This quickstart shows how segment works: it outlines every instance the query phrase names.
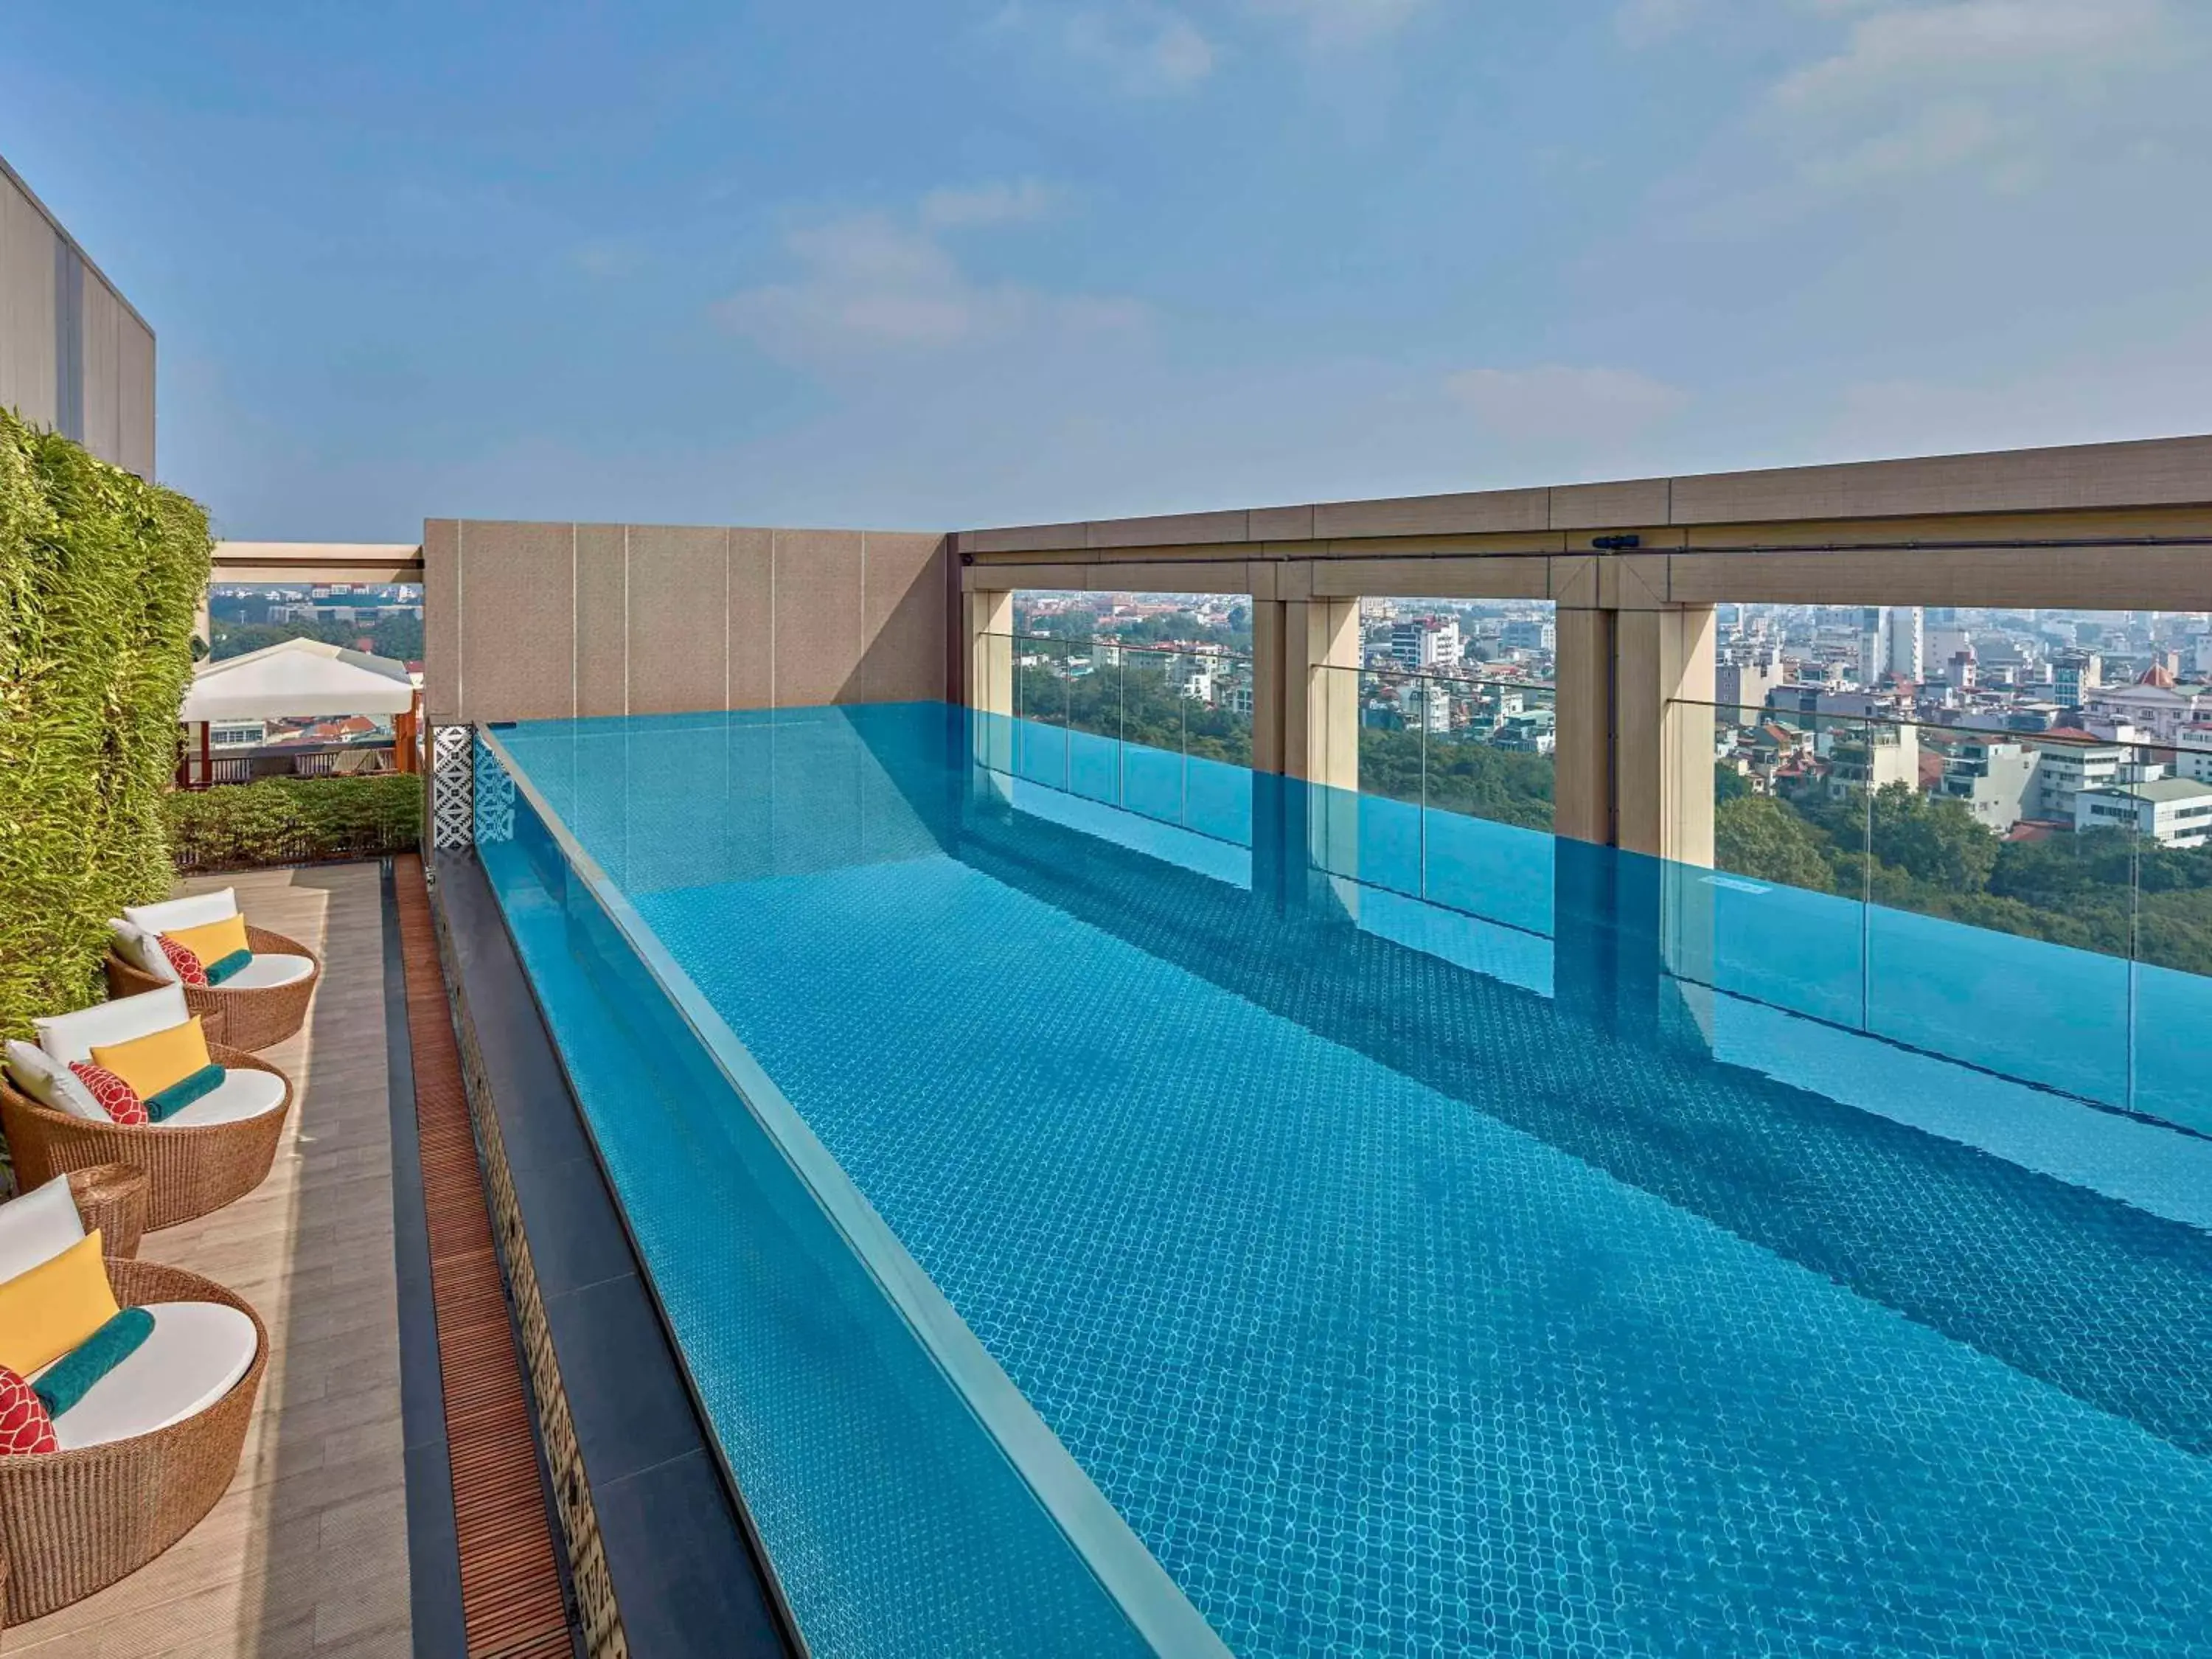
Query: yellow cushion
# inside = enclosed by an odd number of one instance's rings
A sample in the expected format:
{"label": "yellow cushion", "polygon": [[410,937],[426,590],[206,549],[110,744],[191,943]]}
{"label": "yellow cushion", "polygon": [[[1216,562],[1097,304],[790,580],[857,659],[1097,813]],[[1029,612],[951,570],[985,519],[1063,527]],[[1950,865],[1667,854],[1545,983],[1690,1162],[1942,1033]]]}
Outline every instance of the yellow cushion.
{"label": "yellow cushion", "polygon": [[219,921],[191,927],[166,931],[162,936],[191,950],[204,967],[211,966],[236,951],[250,951],[244,917],[234,914]]}
{"label": "yellow cushion", "polygon": [[101,1254],[101,1235],[96,1229],[68,1249],[15,1278],[0,1284],[0,1364],[25,1377],[81,1345],[119,1310],[106,1273]]}
{"label": "yellow cushion", "polygon": [[196,1015],[182,1024],[114,1045],[94,1045],[91,1049],[92,1062],[120,1077],[144,1100],[211,1064],[199,1017]]}

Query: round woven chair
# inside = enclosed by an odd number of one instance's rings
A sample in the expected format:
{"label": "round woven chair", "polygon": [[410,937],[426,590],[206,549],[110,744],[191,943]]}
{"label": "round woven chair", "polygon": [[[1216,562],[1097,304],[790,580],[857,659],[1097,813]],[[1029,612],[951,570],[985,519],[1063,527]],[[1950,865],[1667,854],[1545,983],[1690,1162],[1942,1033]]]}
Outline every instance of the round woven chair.
{"label": "round woven chair", "polygon": [[146,1222],[149,1182],[143,1170],[125,1164],[112,1164],[73,1170],[68,1175],[69,1187],[86,1231],[100,1231],[104,1255],[112,1258],[135,1259]]}
{"label": "round woven chair", "polygon": [[[283,935],[247,924],[248,948],[256,955],[280,954],[303,957],[312,963],[310,972],[300,980],[281,986],[248,989],[218,986],[183,988],[188,1009],[201,1017],[207,1040],[245,1050],[264,1049],[295,1034],[301,1026],[323,967],[319,957],[307,947]],[[110,951],[104,963],[111,997],[118,998],[159,989],[165,983]]]}
{"label": "round woven chair", "polygon": [[215,1506],[235,1474],[269,1352],[267,1332],[252,1308],[228,1290],[196,1273],[163,1265],[109,1258],[106,1267],[118,1302],[125,1306],[169,1302],[216,1302],[244,1312],[254,1325],[257,1353],[246,1373],[217,1402],[179,1424],[131,1438],[50,1454],[0,1456],[0,1558],[4,1558],[4,1621],[14,1626],[77,1601],[137,1571],[182,1538]]}
{"label": "round woven chair", "polygon": [[148,1231],[173,1225],[212,1212],[256,1188],[269,1172],[293,1103],[294,1086],[280,1068],[230,1047],[210,1043],[210,1059],[227,1068],[256,1070],[276,1075],[285,1083],[283,1104],[252,1117],[221,1123],[191,1127],[125,1126],[82,1118],[52,1109],[20,1092],[0,1070],[0,1125],[14,1162],[20,1191],[28,1191],[57,1176],[121,1163],[144,1170],[149,1179],[144,1227]]}

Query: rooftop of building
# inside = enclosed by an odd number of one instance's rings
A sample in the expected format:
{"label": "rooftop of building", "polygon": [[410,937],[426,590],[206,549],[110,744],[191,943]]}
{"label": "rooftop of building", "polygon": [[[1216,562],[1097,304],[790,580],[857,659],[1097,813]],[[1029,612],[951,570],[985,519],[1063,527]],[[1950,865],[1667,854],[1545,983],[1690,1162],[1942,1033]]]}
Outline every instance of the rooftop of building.
{"label": "rooftop of building", "polygon": [[2181,778],[2160,778],[2141,782],[2108,784],[2082,792],[2093,795],[2124,796],[2160,805],[2212,798],[2212,784]]}

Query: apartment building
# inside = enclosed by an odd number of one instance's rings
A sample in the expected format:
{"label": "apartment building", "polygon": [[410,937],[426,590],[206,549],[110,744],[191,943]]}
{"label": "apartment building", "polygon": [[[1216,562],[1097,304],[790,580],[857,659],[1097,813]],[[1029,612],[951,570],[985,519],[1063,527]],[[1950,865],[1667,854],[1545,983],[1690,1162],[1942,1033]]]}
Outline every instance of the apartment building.
{"label": "apartment building", "polygon": [[1918,727],[1910,725],[1871,725],[1838,734],[1829,754],[1829,793],[1838,797],[1857,791],[1875,792],[1895,784],[1917,790],[1919,786]]}
{"label": "apartment building", "polygon": [[1556,649],[1557,638],[1555,624],[1548,620],[1530,618],[1510,620],[1504,624],[1500,636],[1502,645],[1509,649],[1549,652]]}
{"label": "apartment building", "polygon": [[1941,793],[1964,805],[1978,823],[2000,836],[2008,832],[2018,823],[2033,813],[2040,756],[2021,742],[1979,741],[1968,744],[1947,764],[1941,782]]}
{"label": "apartment building", "polygon": [[2034,817],[2058,822],[2075,822],[2076,815],[2076,798],[2081,791],[2100,789],[2118,781],[2129,759],[2127,749],[2118,743],[2097,741],[2090,732],[2070,728],[2057,728],[2045,733],[2023,738],[2022,742],[2039,754],[2036,775]]}
{"label": "apartment building", "polygon": [[1716,704],[1723,708],[1751,709],[1766,706],[1770,694],[1784,683],[1785,670],[1777,647],[1763,646],[1747,649],[1737,647],[1715,666]]}
{"label": "apartment building", "polygon": [[2212,688],[2177,685],[2172,673],[2161,666],[2151,669],[2133,684],[2086,692],[2082,705],[2086,723],[2117,737],[2120,727],[2130,727],[2163,745],[2177,743],[2184,728],[2198,722],[2212,708]]}
{"label": "apartment building", "polygon": [[2162,778],[2138,783],[2124,783],[2081,791],[2076,798],[2075,823],[2077,831],[2104,828],[2131,828],[2139,835],[2164,847],[2199,848],[2212,838],[2212,785],[2182,778]]}
{"label": "apartment building", "polygon": [[1458,665],[1462,658],[1462,640],[1458,623],[1455,618],[1430,616],[1393,623],[1390,638],[1391,657],[1398,665],[1410,672],[1430,672]]}

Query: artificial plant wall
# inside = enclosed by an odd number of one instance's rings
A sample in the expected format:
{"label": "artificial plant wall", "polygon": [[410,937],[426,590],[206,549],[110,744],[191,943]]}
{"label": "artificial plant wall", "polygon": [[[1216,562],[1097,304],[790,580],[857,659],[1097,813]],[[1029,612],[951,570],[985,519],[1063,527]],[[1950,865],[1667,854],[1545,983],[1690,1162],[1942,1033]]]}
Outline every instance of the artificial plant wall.
{"label": "artificial plant wall", "polygon": [[161,801],[176,763],[179,708],[191,673],[194,618],[210,574],[211,547],[205,511],[189,499],[95,459],[81,447],[0,410],[0,1035],[25,1035],[32,1016],[79,1007],[98,997],[106,921],[125,905],[163,897],[173,880]]}

